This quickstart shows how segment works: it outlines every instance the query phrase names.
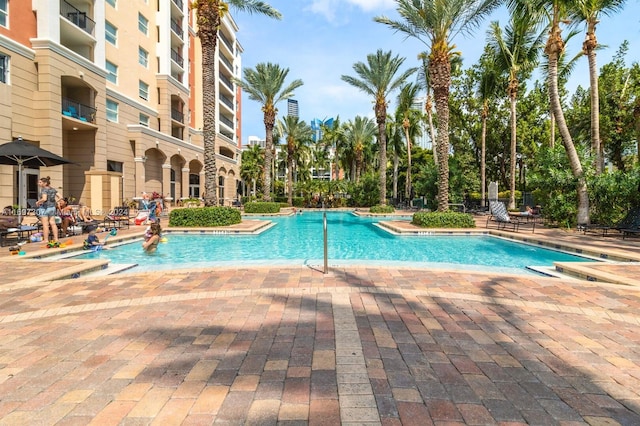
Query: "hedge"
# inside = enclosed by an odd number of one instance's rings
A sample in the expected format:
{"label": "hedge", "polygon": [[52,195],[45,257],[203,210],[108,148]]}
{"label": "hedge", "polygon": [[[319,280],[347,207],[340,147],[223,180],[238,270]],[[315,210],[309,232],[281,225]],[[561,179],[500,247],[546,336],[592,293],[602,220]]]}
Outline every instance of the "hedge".
{"label": "hedge", "polygon": [[281,204],[276,202],[249,202],[244,205],[244,213],[257,213],[272,214],[280,212]]}
{"label": "hedge", "polygon": [[203,207],[199,208],[177,208],[172,210],[169,215],[169,226],[174,227],[212,227],[223,226],[241,223],[241,215],[239,209],[228,207]]}
{"label": "hedge", "polygon": [[413,215],[412,224],[420,227],[429,228],[475,228],[475,222],[471,214],[454,212],[418,212]]}

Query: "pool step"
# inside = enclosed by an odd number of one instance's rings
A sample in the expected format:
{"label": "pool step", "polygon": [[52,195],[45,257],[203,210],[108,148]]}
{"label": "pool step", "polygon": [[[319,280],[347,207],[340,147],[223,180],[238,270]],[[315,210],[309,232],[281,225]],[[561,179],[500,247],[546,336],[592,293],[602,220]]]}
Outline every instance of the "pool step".
{"label": "pool step", "polygon": [[106,268],[83,275],[86,277],[97,277],[110,275],[119,273],[133,268],[139,265],[135,263],[133,264],[109,264]]}

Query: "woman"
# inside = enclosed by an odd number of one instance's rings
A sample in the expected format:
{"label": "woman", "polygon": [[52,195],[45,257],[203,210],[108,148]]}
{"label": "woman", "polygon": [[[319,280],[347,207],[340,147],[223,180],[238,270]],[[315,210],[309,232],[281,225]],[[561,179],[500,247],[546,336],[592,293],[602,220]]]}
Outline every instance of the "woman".
{"label": "woman", "polygon": [[68,199],[66,197],[58,201],[58,215],[61,220],[62,236],[68,236],[68,227],[77,224],[73,213],[73,209],[68,203]]}
{"label": "woman", "polygon": [[36,203],[38,211],[43,227],[43,238],[45,242],[49,242],[49,228],[50,226],[53,234],[53,243],[58,242],[58,228],[56,224],[56,202],[57,192],[55,188],[51,187],[50,182],[50,176],[45,177],[41,177],[38,182],[38,185],[42,188],[40,198]]}
{"label": "woman", "polygon": [[144,250],[149,253],[155,252],[159,243],[161,239],[161,228],[159,223],[151,223],[149,231],[145,236],[145,240],[142,245]]}

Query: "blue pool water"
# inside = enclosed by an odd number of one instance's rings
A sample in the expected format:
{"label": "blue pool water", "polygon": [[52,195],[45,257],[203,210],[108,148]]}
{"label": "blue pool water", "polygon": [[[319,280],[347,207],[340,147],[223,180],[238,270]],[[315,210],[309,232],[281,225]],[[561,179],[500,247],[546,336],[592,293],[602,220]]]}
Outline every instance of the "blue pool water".
{"label": "blue pool water", "polygon": [[[394,236],[374,224],[383,219],[358,217],[349,212],[327,212],[328,243],[329,265],[366,263],[379,265],[432,266],[524,273],[527,266],[552,266],[554,261],[584,261],[585,258],[525,244],[521,244],[490,236]],[[323,213],[306,211],[301,215],[282,217],[265,217],[260,219],[273,221],[276,225],[259,235],[202,235],[166,234],[167,243],[160,243],[157,253],[147,254],[142,250],[140,241],[93,253],[85,253],[78,258],[93,259],[109,259],[111,264],[139,264],[132,271],[190,268],[213,266],[237,266],[287,264],[323,265]]]}

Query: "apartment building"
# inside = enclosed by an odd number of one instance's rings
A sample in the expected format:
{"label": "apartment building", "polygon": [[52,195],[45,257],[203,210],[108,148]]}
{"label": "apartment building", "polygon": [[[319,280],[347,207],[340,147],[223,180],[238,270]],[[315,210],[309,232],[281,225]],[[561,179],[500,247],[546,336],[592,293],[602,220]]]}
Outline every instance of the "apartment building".
{"label": "apartment building", "polygon": [[[62,196],[75,198],[100,213],[139,197],[143,191],[160,193],[170,202],[203,195],[204,186],[201,46],[194,27],[195,11],[189,11],[187,0],[0,0],[0,144],[21,137],[70,160],[74,164],[38,169],[25,169],[20,181],[17,167],[0,166],[0,205],[28,206],[28,201],[37,198],[38,176],[51,176],[52,182]],[[241,75],[241,47],[236,38],[238,29],[232,17],[227,13],[220,28],[216,64],[217,86],[215,99],[217,119],[216,155],[219,179],[219,199],[227,206],[236,198],[240,163],[240,92],[231,79]],[[19,181],[25,182],[23,199],[19,199]]]}

